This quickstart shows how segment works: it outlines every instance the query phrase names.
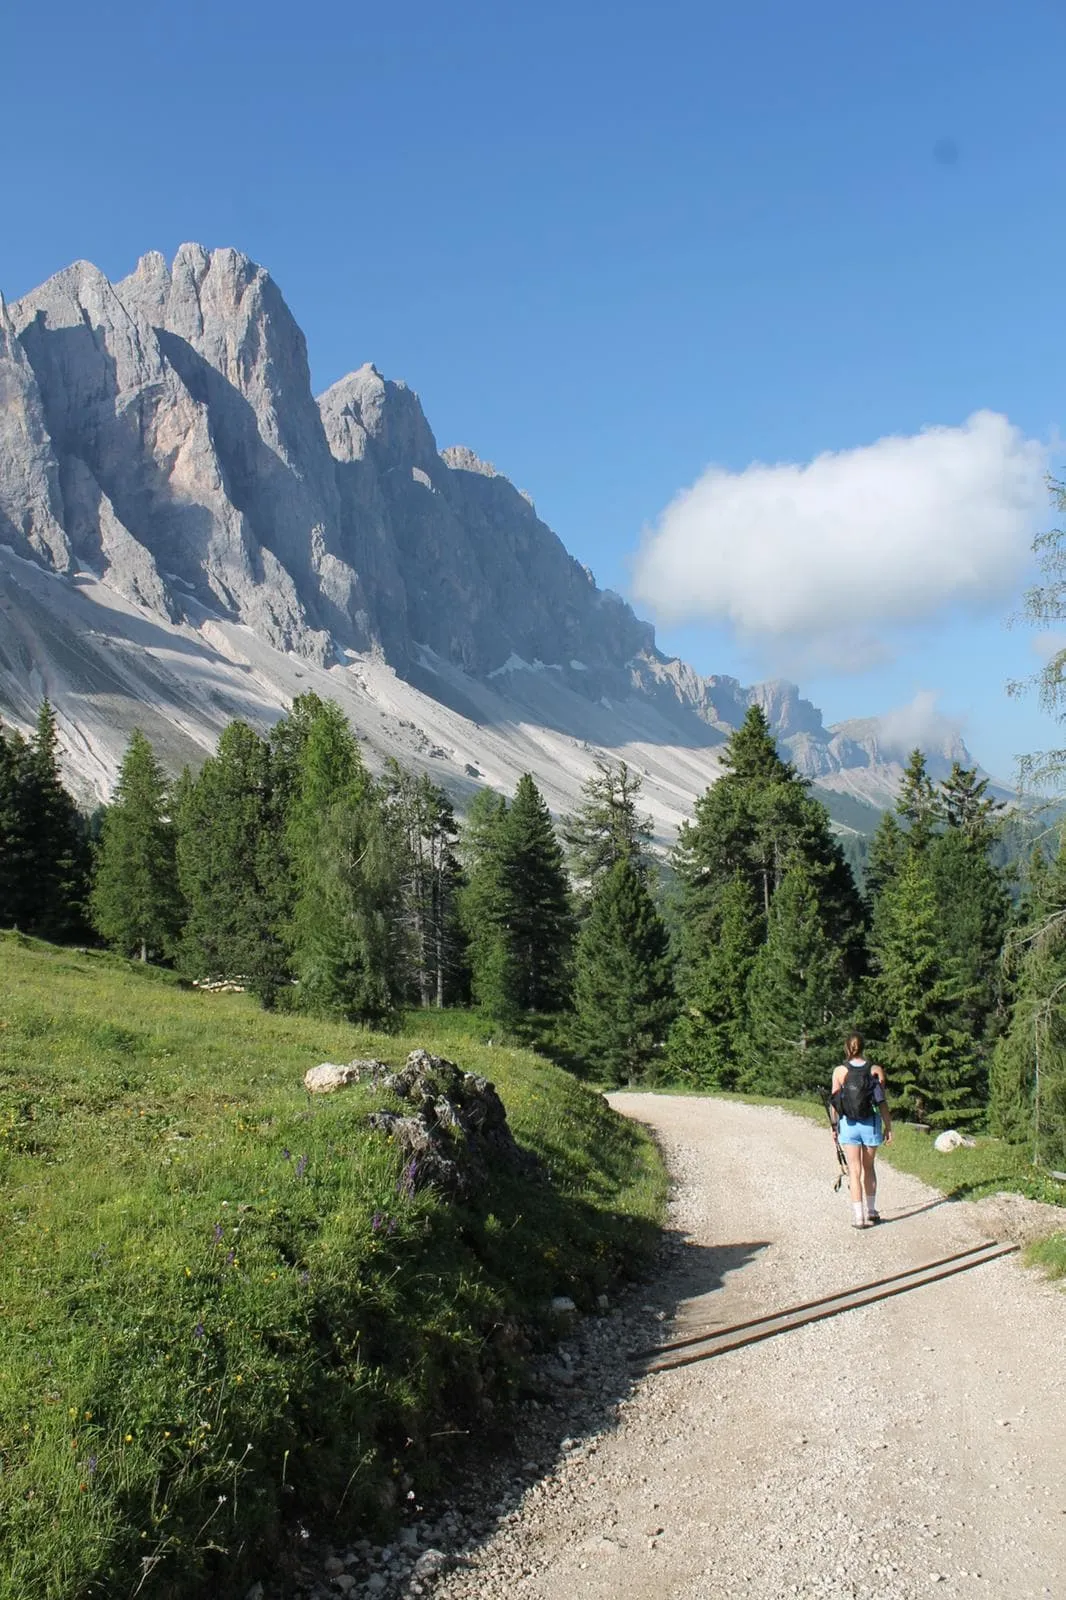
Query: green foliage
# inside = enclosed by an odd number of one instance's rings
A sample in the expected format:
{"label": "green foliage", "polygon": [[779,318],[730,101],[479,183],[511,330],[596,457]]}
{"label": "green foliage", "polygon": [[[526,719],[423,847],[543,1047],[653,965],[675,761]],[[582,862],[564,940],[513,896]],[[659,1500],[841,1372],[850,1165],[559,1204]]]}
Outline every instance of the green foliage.
{"label": "green foliage", "polygon": [[1050,866],[1040,865],[1034,875],[1030,895],[1023,904],[1021,921],[1008,946],[1008,973],[1012,986],[1013,1005],[1008,1026],[996,1045],[990,1069],[989,1118],[993,1130],[1026,1146],[1036,1161],[1059,1167],[1066,1165],[1066,901],[1066,862],[1061,851]]}
{"label": "green foliage", "polygon": [[398,829],[394,827],[381,791],[366,772],[357,743],[340,708],[331,702],[319,704],[311,720],[300,757],[295,789],[286,817],[286,845],[294,880],[294,906],[291,930],[292,959],[301,1009],[356,1021],[391,1024],[400,1012],[406,984],[409,950],[400,918],[403,862]]}
{"label": "green foliage", "polygon": [[800,858],[789,868],[771,905],[768,935],[752,965],[745,996],[746,1011],[742,1041],[743,1069],[738,1080],[741,1087],[788,1095],[817,1093],[825,1087],[840,1056],[840,1038],[847,1025],[850,994],[843,953],[827,933],[811,874]]}
{"label": "green foliage", "polygon": [[34,738],[28,742],[13,733],[0,731],[0,926],[16,926],[27,933],[60,940],[82,938],[87,930],[86,911],[89,889],[90,853],[86,825],[60,779],[58,767],[58,736],[54,711],[46,699],[40,708]]}
{"label": "green foliage", "polygon": [[941,817],[942,807],[931,779],[928,775],[924,753],[916,747],[912,752],[905,770],[896,804],[896,813],[906,822],[912,845],[916,848],[924,847]]}
{"label": "green foliage", "polygon": [[594,772],[582,787],[582,803],[577,812],[564,820],[560,831],[568,852],[571,870],[579,883],[593,889],[623,857],[647,879],[650,869],[648,846],[652,836],[651,820],[637,811],[637,800],[643,781],[641,775],[632,771],[625,761],[613,763],[597,759]]}
{"label": "green foliage", "polygon": [[668,937],[639,868],[623,853],[597,883],[576,946],[574,994],[576,1032],[587,1060],[605,1080],[613,1084],[636,1083],[645,1077],[661,1053],[666,1033],[677,1010]]}
{"label": "green foliage", "polygon": [[104,940],[122,954],[157,960],[169,954],[182,919],[177,876],[174,827],[170,817],[170,799],[166,779],[146,738],[138,729],[131,737],[122,764],[112,805],[104,812],[97,854],[91,902],[93,924]]}
{"label": "green foliage", "polygon": [[872,953],[875,967],[873,1010],[887,1021],[883,1055],[891,1080],[892,1103],[912,1112],[924,1107],[925,1118],[939,1124],[966,1122],[976,1115],[979,1105],[979,1072],[971,1039],[960,1023],[966,996],[963,978],[945,940],[942,916],[925,851],[912,849],[879,903]]}
{"label": "green foliage", "polygon": [[[346,1539],[381,1530],[398,1487],[430,1492],[449,1470],[448,1450],[459,1430],[482,1427],[482,1399],[492,1400],[504,1425],[517,1374],[518,1327],[537,1332],[549,1297],[566,1293],[590,1311],[615,1276],[645,1260],[656,1236],[666,1184],[650,1140],[567,1075],[520,1051],[486,1047],[453,1014],[426,1013],[415,1037],[382,1036],[282,1012],[264,1015],[247,996],[187,992],[168,974],[105,955],[48,950],[11,935],[0,939],[0,1228],[0,1303],[6,1328],[0,1374],[0,1597],[4,1600],[103,1594],[185,1599],[209,1593],[239,1593],[265,1573],[293,1516],[311,1516]],[[364,1086],[309,1102],[300,1080],[316,1061],[373,1055],[398,1064],[416,1044],[442,1050],[496,1083],[519,1141],[540,1156],[553,1181],[534,1185],[501,1167],[476,1205],[463,1208],[403,1187],[397,1150],[365,1122],[382,1095]]]}
{"label": "green foliage", "polygon": [[389,815],[395,821],[397,841],[403,858],[400,889],[403,923],[409,945],[412,975],[410,1002],[441,1007],[466,998],[467,978],[465,943],[459,918],[458,903],[463,877],[456,850],[459,832],[454,809],[446,793],[425,774],[416,778],[402,769],[392,757],[387,761],[383,785]]}
{"label": "green foliage", "polygon": [[689,971],[684,1009],[675,1021],[668,1041],[668,1060],[679,1080],[704,1089],[731,1089],[737,1086],[747,1014],[747,983],[764,930],[764,921],[747,877],[739,871],[720,893],[718,936]]}
{"label": "green foliage", "polygon": [[191,978],[244,978],[267,1005],[272,1003],[287,974],[286,953],[280,936],[276,862],[280,844],[277,813],[273,796],[270,746],[247,725],[238,721],[224,729],[215,755],[207,760],[195,778],[187,773],[176,790],[175,805],[177,870],[186,913],[178,948],[178,965]]}
{"label": "green foliage", "polygon": [[569,1004],[573,923],[568,880],[550,813],[530,774],[524,774],[510,805],[485,791],[477,797],[469,815],[463,841],[468,881],[462,896],[461,915],[468,938],[474,1000],[504,1023],[514,1022],[524,1012],[554,1012]]}

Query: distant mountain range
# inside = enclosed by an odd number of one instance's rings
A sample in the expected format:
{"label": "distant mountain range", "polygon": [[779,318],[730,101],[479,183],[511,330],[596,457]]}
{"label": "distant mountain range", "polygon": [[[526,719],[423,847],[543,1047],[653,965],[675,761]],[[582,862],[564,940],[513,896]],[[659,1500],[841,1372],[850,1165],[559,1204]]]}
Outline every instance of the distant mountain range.
{"label": "distant mountain range", "polygon": [[[314,399],[303,336],[270,275],[238,251],[187,244],[170,264],[153,252],[116,285],[81,261],[0,311],[0,716],[24,729],[46,693],[57,708],[68,776],[85,797],[107,795],[131,729],[141,726],[173,769],[202,759],[234,716],[265,727],[308,688],[339,701],[364,739],[372,766],[389,753],[443,782],[460,800],[481,782],[511,790],[522,771],[532,771],[555,811],[571,809],[597,755],[622,757],[645,774],[644,799],[664,843],[720,768],[723,743],[753,702],[763,705],[783,752],[816,783],[843,826],[864,827],[893,796],[908,752],[877,718],[825,726],[818,710],[787,681],[744,687],[732,677],[704,676],[657,650],[653,629],[570,555],[524,494],[465,447],[439,451],[416,394],[366,364]],[[957,738],[927,751],[934,777],[971,757]]]}

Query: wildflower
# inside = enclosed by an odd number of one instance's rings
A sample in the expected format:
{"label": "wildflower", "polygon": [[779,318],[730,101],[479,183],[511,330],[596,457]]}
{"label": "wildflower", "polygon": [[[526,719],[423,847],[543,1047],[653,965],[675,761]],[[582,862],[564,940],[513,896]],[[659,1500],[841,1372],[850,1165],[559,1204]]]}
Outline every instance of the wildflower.
{"label": "wildflower", "polygon": [[282,1159],[287,1161],[291,1160],[291,1153],[288,1148],[284,1148],[282,1152]]}
{"label": "wildflower", "polygon": [[125,1436],[125,1442],[129,1443],[133,1441],[133,1437],[132,1433],[127,1433]]}
{"label": "wildflower", "polygon": [[308,1163],[308,1157],[302,1154],[297,1163],[295,1170],[297,1179],[302,1179],[306,1170]]}
{"label": "wildflower", "polygon": [[90,1478],[95,1474],[98,1464],[98,1459],[96,1455],[92,1455],[88,1458],[87,1467],[87,1471]]}
{"label": "wildflower", "polygon": [[193,1336],[198,1340],[203,1340],[205,1337],[205,1332],[203,1322],[198,1322],[193,1331]]}
{"label": "wildflower", "polygon": [[225,1259],[225,1263],[228,1267],[234,1265],[236,1259],[235,1250],[231,1249],[227,1254]]}
{"label": "wildflower", "polygon": [[221,1223],[216,1222],[214,1226],[213,1233],[214,1241],[217,1243],[221,1243],[223,1236],[223,1229]]}
{"label": "wildflower", "polygon": [[308,1270],[304,1269],[299,1275],[299,1280],[300,1284],[306,1286],[309,1282],[310,1275]]}
{"label": "wildflower", "polygon": [[379,1231],[386,1219],[384,1215],[380,1210],[376,1210],[371,1220],[371,1227],[373,1232]]}
{"label": "wildflower", "polygon": [[387,1232],[390,1236],[395,1232],[397,1225],[396,1218],[390,1218],[388,1223]]}

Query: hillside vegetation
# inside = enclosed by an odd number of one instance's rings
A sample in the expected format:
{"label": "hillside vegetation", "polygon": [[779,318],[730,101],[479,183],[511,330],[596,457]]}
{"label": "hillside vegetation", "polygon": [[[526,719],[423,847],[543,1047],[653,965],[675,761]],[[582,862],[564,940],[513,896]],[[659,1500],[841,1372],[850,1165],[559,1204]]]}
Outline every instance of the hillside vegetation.
{"label": "hillside vegetation", "polygon": [[[267,1551],[303,1520],[330,1517],[337,1532],[379,1526],[431,1486],[457,1436],[503,1425],[527,1344],[546,1324],[551,1296],[568,1293],[587,1310],[620,1273],[638,1267],[655,1236],[666,1190],[661,1164],[647,1137],[574,1079],[534,1055],[477,1041],[454,1015],[417,1015],[404,1035],[377,1035],[345,1024],[261,1011],[247,995],[192,992],[167,973],[96,953],[51,948],[12,934],[0,936],[0,1227],[0,1306],[5,1332],[0,1370],[0,1595],[5,1600],[58,1600],[63,1597],[227,1593],[247,1550]],[[518,1141],[542,1158],[552,1181],[536,1184],[499,1169],[478,1201],[462,1208],[405,1182],[399,1152],[365,1121],[384,1094],[363,1086],[311,1100],[301,1085],[308,1066],[369,1055],[399,1065],[414,1046],[435,1048],[497,1084]]]}

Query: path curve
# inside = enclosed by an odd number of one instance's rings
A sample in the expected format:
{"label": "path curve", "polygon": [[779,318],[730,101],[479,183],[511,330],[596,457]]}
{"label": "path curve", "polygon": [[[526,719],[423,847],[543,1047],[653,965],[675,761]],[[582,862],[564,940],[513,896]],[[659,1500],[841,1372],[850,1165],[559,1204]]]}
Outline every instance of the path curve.
{"label": "path curve", "polygon": [[[433,1591],[443,1600],[584,1600],[788,1600],[926,1600],[927,1596],[1016,1600],[1066,1593],[1066,1295],[1009,1257],[936,1284],[686,1368],[642,1378],[617,1407],[617,1421],[530,1488],[518,1510]],[[845,1195],[832,1193],[834,1158],[827,1130],[778,1110],[725,1101],[626,1093],[610,1097],[617,1109],[654,1129],[673,1175],[672,1226],[687,1239],[671,1281],[655,1289],[675,1309],[660,1325],[663,1338],[775,1310],[947,1255],[989,1237],[989,1209],[946,1201],[916,1179],[881,1169],[882,1227],[854,1232]]]}

